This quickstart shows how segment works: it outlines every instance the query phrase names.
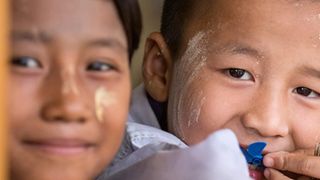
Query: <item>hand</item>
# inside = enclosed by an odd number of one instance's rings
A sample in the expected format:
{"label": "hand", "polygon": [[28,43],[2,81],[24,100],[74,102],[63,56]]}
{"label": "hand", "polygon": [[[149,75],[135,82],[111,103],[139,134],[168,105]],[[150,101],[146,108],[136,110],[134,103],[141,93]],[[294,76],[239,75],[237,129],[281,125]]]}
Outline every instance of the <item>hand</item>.
{"label": "hand", "polygon": [[268,154],[265,156],[263,161],[265,166],[267,167],[264,173],[267,179],[275,180],[282,179],[280,180],[291,179],[287,176],[282,172],[288,171],[290,173],[295,173],[296,175],[295,179],[310,179],[315,178],[320,179],[320,157],[314,156],[314,152],[313,148],[308,150],[300,150],[292,153],[286,152],[277,152]]}

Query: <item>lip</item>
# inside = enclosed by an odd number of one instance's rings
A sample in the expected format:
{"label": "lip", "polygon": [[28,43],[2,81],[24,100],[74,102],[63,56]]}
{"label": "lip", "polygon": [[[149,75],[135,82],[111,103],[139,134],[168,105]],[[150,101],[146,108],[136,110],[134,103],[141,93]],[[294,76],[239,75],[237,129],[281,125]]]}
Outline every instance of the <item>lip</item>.
{"label": "lip", "polygon": [[[252,179],[257,180],[265,180],[264,174],[263,173],[263,169],[259,168],[259,169],[256,168],[252,165],[248,164],[249,174]],[[244,149],[247,149],[249,145],[241,144],[240,143],[240,147]],[[264,150],[262,153],[264,155],[269,153],[269,152]]]}
{"label": "lip", "polygon": [[40,152],[54,155],[58,155],[65,156],[76,155],[87,152],[96,146],[95,144],[85,140],[73,138],[47,138],[49,139],[33,140],[24,140],[23,139],[22,144],[27,147]]}
{"label": "lip", "polygon": [[256,169],[252,168],[249,164],[249,173],[250,177],[254,179],[255,180],[263,180],[265,179],[263,173],[263,171],[261,170]]}

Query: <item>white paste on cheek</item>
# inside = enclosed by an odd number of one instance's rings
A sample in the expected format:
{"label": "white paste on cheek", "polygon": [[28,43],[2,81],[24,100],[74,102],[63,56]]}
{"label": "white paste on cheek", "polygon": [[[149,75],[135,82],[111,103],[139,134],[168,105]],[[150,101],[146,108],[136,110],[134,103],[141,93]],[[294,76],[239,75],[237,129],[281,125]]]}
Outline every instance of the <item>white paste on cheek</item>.
{"label": "white paste on cheek", "polygon": [[[189,117],[187,127],[189,128],[195,124],[197,124],[199,122],[199,118],[201,111],[201,109],[206,99],[203,94],[203,91],[196,91],[197,95],[193,98],[190,98],[189,103],[186,103],[187,108],[189,108],[188,112],[190,112],[190,116]],[[196,100],[200,99],[199,100],[199,101]]]}
{"label": "white paste on cheek", "polygon": [[170,96],[169,107],[172,113],[171,119],[174,132],[182,139],[185,140],[185,135],[183,129],[183,127],[187,121],[187,127],[191,127],[194,123],[198,123],[201,110],[206,98],[204,96],[202,91],[195,91],[192,98],[188,97],[188,93],[190,89],[190,86],[195,80],[200,81],[199,74],[203,68],[206,64],[208,58],[204,55],[207,53],[207,45],[208,43],[206,39],[208,33],[204,32],[198,32],[189,42],[187,48],[183,56],[175,63],[174,67],[174,71],[173,80],[174,82]]}
{"label": "white paste on cheek", "polygon": [[102,123],[104,119],[104,113],[106,108],[115,104],[116,100],[114,93],[108,92],[105,88],[101,87],[97,89],[95,95],[95,107],[97,120]]}

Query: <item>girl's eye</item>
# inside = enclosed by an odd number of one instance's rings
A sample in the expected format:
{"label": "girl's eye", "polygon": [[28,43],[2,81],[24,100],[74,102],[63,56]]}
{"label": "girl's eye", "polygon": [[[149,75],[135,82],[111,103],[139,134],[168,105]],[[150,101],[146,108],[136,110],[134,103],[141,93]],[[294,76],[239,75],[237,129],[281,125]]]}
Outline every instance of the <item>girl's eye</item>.
{"label": "girl's eye", "polygon": [[11,63],[12,65],[21,67],[26,68],[40,68],[42,67],[41,63],[37,60],[31,57],[14,57],[11,61]]}
{"label": "girl's eye", "polygon": [[233,68],[228,69],[226,70],[228,75],[234,78],[242,80],[252,80],[253,78],[251,74],[245,70],[241,69]]}
{"label": "girl's eye", "polygon": [[115,69],[115,67],[114,66],[107,63],[101,62],[94,62],[92,63],[87,66],[87,70],[90,71],[109,71]]}
{"label": "girl's eye", "polygon": [[296,93],[303,96],[310,98],[315,98],[319,97],[319,93],[316,92],[308,88],[304,87],[299,87],[295,89],[294,88],[294,93]]}

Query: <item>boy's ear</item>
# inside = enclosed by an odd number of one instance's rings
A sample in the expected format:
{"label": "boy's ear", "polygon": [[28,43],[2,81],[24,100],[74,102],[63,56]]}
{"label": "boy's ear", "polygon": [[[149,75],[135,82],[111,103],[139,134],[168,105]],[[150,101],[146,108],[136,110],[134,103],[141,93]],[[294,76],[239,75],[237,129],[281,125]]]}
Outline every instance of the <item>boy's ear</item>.
{"label": "boy's ear", "polygon": [[143,79],[145,87],[150,96],[154,99],[159,102],[163,102],[167,101],[168,97],[169,87],[173,63],[170,51],[166,43],[162,34],[157,32],[153,32],[155,33],[150,34],[146,41],[144,56],[143,63]]}

